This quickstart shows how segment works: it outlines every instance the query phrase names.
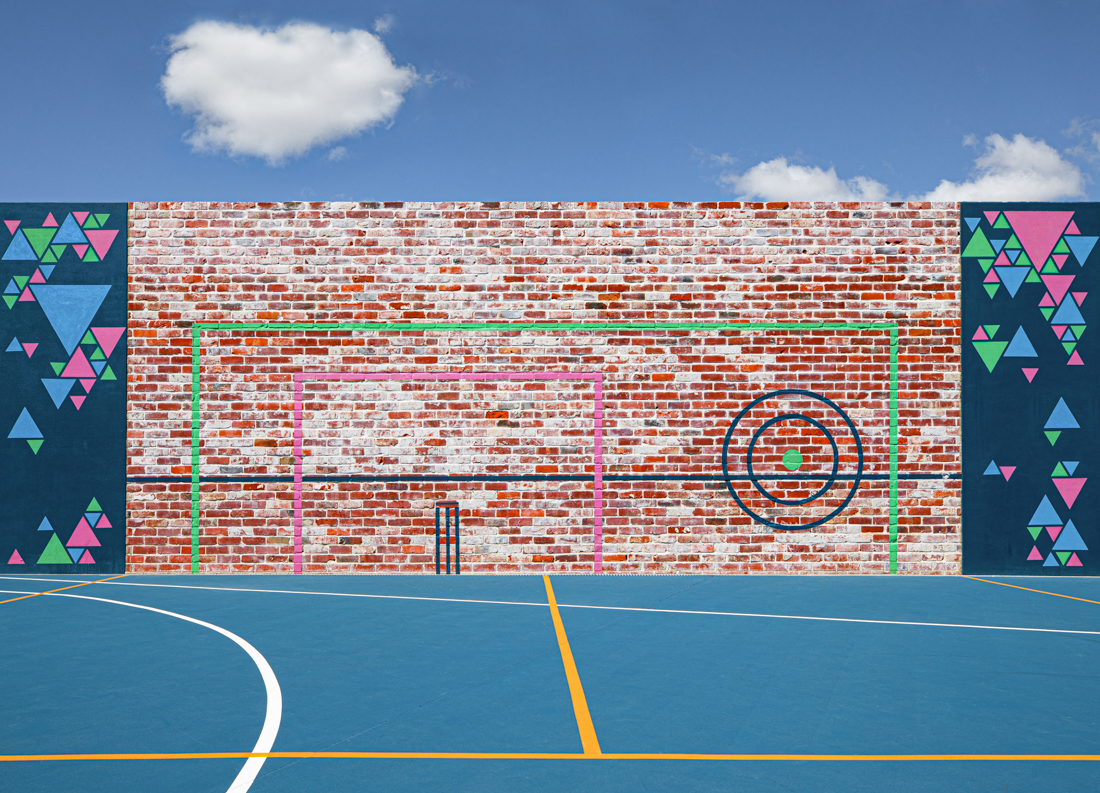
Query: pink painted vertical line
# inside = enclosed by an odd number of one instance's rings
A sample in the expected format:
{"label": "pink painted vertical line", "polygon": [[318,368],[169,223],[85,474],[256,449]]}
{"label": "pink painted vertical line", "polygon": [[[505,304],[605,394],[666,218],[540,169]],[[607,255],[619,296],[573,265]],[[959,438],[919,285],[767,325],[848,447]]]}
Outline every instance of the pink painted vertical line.
{"label": "pink painted vertical line", "polygon": [[302,574],[302,552],[303,548],[302,539],[302,480],[303,432],[302,428],[303,412],[302,408],[303,398],[303,382],[300,373],[295,373],[294,378],[295,389],[294,418],[294,454],[295,458],[294,485],[294,574]]}
{"label": "pink painted vertical line", "polygon": [[602,455],[603,451],[602,438],[602,385],[603,377],[602,373],[597,373],[593,379],[595,416],[594,417],[594,502],[594,573],[602,573],[603,484],[602,479]]}

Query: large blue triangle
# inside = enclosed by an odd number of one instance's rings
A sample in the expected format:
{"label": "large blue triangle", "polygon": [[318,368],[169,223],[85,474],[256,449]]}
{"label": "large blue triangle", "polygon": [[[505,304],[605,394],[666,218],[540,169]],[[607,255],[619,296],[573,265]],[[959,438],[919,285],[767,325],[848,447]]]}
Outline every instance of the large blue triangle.
{"label": "large blue triangle", "polygon": [[17,337],[13,337],[12,341],[9,344],[5,350],[7,352],[20,352],[24,349],[21,347]]}
{"label": "large blue triangle", "polygon": [[24,407],[8,436],[9,439],[41,439],[43,436],[27,410],[28,409]]}
{"label": "large blue triangle", "polygon": [[71,243],[84,244],[89,242],[82,232],[72,213],[70,212],[53,239],[51,243]]}
{"label": "large blue triangle", "polygon": [[1095,236],[1068,236],[1064,238],[1072,251],[1079,264],[1083,266],[1091,251],[1099,238]]}
{"label": "large blue triangle", "polygon": [[1062,525],[1062,521],[1050,501],[1048,497],[1044,495],[1040,504],[1027,525],[1032,526],[1049,526]]}
{"label": "large blue triangle", "polygon": [[987,467],[983,473],[983,475],[1000,475],[1000,471],[997,466],[995,462],[991,460],[990,464]]}
{"label": "large blue triangle", "polygon": [[1061,532],[1060,532],[1052,550],[1059,551],[1079,551],[1088,550],[1088,548],[1071,520],[1069,520]]}
{"label": "large blue triangle", "polygon": [[110,285],[61,285],[31,284],[29,288],[41,306],[55,332],[68,353],[72,355],[110,289]]}
{"label": "large blue triangle", "polygon": [[1062,397],[1058,402],[1043,428],[1059,430],[1064,429],[1079,428],[1080,426]]}
{"label": "large blue triangle", "polygon": [[76,380],[72,379],[50,379],[42,378],[41,381],[47,390],[56,407],[60,408]]}
{"label": "large blue triangle", "polygon": [[18,229],[15,234],[11,243],[1,258],[4,260],[32,260],[37,261],[38,257],[24,235],[22,229]]}
{"label": "large blue triangle", "polygon": [[1052,551],[1048,556],[1043,565],[1044,567],[1053,566],[1060,566],[1060,565]]}
{"label": "large blue triangle", "polygon": [[1086,324],[1084,319],[1074,299],[1064,299],[1051,320],[1051,324],[1058,325],[1081,325]]}
{"label": "large blue triangle", "polygon": [[996,266],[994,269],[999,277],[1006,287],[1011,297],[1015,297],[1015,295],[1029,273],[1031,268],[1019,267]]}
{"label": "large blue triangle", "polygon": [[[1004,357],[1039,357],[1022,326],[1019,326],[1008,347],[1003,354]],[[1011,268],[1014,269],[1024,269],[1022,268]]]}

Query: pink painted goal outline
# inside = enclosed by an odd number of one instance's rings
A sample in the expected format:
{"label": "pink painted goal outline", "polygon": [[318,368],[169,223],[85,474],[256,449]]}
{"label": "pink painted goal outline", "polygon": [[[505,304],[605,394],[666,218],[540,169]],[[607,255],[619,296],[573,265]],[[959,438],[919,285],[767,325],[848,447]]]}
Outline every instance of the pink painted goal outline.
{"label": "pink painted goal outline", "polygon": [[602,572],[602,514],[603,510],[602,487],[602,394],[603,372],[344,372],[299,371],[294,374],[294,573],[302,574],[303,558],[302,524],[303,520],[302,494],[303,478],[302,468],[303,452],[303,403],[304,383],[313,381],[418,380],[434,381],[447,380],[459,381],[464,380],[590,380],[593,384],[594,418],[594,449],[593,458],[594,492],[594,573]]}

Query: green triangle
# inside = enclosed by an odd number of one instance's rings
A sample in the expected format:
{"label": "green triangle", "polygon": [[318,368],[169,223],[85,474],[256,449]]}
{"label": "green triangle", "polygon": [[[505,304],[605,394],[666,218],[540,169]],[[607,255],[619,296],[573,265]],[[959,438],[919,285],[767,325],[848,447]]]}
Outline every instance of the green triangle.
{"label": "green triangle", "polygon": [[13,276],[13,279],[16,283],[20,290],[24,289],[26,285],[30,278],[30,276],[22,275]]}
{"label": "green triangle", "polygon": [[55,256],[60,257],[63,253],[65,249],[65,244],[55,244],[50,246]]}
{"label": "green triangle", "polygon": [[27,441],[34,454],[36,455],[43,442],[43,439],[27,439]]}
{"label": "green triangle", "polygon": [[1051,475],[1051,477],[1068,477],[1069,475],[1063,466],[1061,462],[1058,462],[1056,466]]}
{"label": "green triangle", "polygon": [[1000,286],[999,282],[998,284],[983,284],[990,298],[993,298]]}
{"label": "green triangle", "polygon": [[96,214],[95,216],[97,221],[100,226],[103,226],[109,217],[109,214]]}
{"label": "green triangle", "polygon": [[96,221],[96,216],[92,214],[89,214],[85,221],[83,225],[84,228],[99,228],[100,224]]}
{"label": "green triangle", "polygon": [[1009,249],[1019,249],[1023,247],[1019,242],[1014,234],[1012,234],[1009,239],[1004,246],[1004,248]]}
{"label": "green triangle", "polygon": [[995,257],[996,253],[990,244],[982,229],[979,227],[971,238],[961,255],[965,257]]}
{"label": "green triangle", "polygon": [[96,340],[90,330],[85,333],[85,334],[81,341],[81,344],[97,344]]}
{"label": "green triangle", "polygon": [[1004,214],[1001,213],[998,218],[996,222],[994,223],[993,228],[998,229],[1011,228]]}
{"label": "green triangle", "polygon": [[101,349],[98,346],[91,355],[89,360],[107,360]]}
{"label": "green triangle", "polygon": [[1048,430],[1043,432],[1052,446],[1054,446],[1060,435],[1062,431],[1052,431]]}
{"label": "green triangle", "polygon": [[1038,274],[1033,268],[1029,266],[1029,272],[1027,277],[1025,278],[1024,283],[1040,283],[1042,282]]}
{"label": "green triangle", "polygon": [[978,261],[983,270],[987,274],[994,261],[993,259],[979,259]]}
{"label": "green triangle", "polygon": [[110,380],[113,381],[117,379],[110,366],[111,365],[107,365],[104,370],[102,374],[100,379],[104,381]]}
{"label": "green triangle", "polygon": [[1079,341],[1081,338],[1086,328],[1086,325],[1074,325],[1070,326],[1073,332],[1075,338]]}
{"label": "green triangle", "polygon": [[1055,310],[1053,307],[1041,307],[1040,310],[1044,317],[1049,321]]}
{"label": "green triangle", "polygon": [[986,366],[989,372],[993,372],[996,365],[1010,342],[1004,341],[977,341],[972,343]]}
{"label": "green triangle", "polygon": [[1016,266],[1024,266],[1033,267],[1033,264],[1024,251],[1022,251],[1018,257],[1016,262]]}
{"label": "green triangle", "polygon": [[998,324],[991,324],[989,325],[984,325],[982,326],[989,339],[993,339],[1001,326]]}
{"label": "green triangle", "polygon": [[4,300],[9,308],[9,309],[13,307],[14,303],[18,298],[18,296],[12,295],[3,295]]}
{"label": "green triangle", "polygon": [[1076,346],[1076,342],[1062,342],[1062,345],[1067,355],[1071,354]]}
{"label": "green triangle", "polygon": [[99,262],[100,260],[91,246],[90,245],[81,261],[86,262]]}
{"label": "green triangle", "polygon": [[85,511],[88,512],[101,512],[103,511],[95,497],[93,498],[88,506]]}
{"label": "green triangle", "polygon": [[1052,253],[1058,254],[1067,253],[1067,254],[1071,252],[1063,236],[1059,241],[1055,248],[1053,249]]}
{"label": "green triangle", "polygon": [[35,252],[37,256],[41,257],[46,250],[49,244],[57,232],[57,228],[49,227],[51,228],[29,229],[24,229],[23,231]]}
{"label": "green triangle", "polygon": [[52,533],[50,539],[41,555],[37,561],[37,564],[73,564],[72,558],[63,546],[56,533]]}
{"label": "green triangle", "polygon": [[1056,551],[1055,554],[1064,566],[1066,562],[1072,554],[1072,551]]}
{"label": "green triangle", "polygon": [[1036,527],[1028,526],[1027,529],[1031,535],[1033,539],[1033,541],[1037,540],[1038,535],[1043,529],[1043,527]]}
{"label": "green triangle", "polygon": [[41,261],[45,263],[58,262],[58,256],[55,252],[53,248],[52,248],[42,257]]}
{"label": "green triangle", "polygon": [[51,365],[56,375],[60,375],[62,371],[65,367],[65,362],[51,362]]}
{"label": "green triangle", "polygon": [[1041,273],[1046,274],[1057,274],[1059,271],[1056,265],[1052,259],[1048,259],[1046,263],[1041,270]]}

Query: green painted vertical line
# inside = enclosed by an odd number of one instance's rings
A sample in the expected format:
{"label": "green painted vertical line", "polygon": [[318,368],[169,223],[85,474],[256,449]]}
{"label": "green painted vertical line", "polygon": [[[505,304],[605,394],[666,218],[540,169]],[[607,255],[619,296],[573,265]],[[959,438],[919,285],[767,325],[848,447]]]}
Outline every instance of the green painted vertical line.
{"label": "green painted vertical line", "polygon": [[191,422],[191,570],[193,574],[199,572],[199,521],[200,517],[199,502],[199,475],[200,471],[199,452],[200,420],[199,416],[200,382],[199,370],[200,366],[200,337],[201,329],[196,323],[192,328],[192,399]]}
{"label": "green painted vertical line", "polygon": [[890,573],[897,573],[898,538],[898,363],[899,329],[896,323],[890,330],[890,464],[889,535]]}

